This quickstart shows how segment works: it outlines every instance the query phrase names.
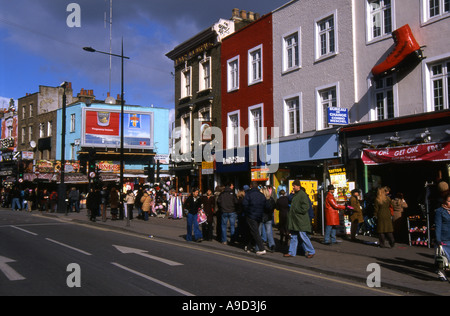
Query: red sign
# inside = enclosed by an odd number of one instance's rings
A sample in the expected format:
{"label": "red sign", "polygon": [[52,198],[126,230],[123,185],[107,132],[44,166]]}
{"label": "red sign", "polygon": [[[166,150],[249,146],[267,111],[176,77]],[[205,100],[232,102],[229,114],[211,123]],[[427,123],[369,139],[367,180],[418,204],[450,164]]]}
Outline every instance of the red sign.
{"label": "red sign", "polygon": [[120,113],[113,112],[99,111],[86,111],[86,134],[100,135],[119,136],[120,127]]}
{"label": "red sign", "polygon": [[441,143],[434,143],[420,144],[408,146],[377,149],[364,149],[362,153],[362,160],[365,165],[375,165],[389,163],[396,163],[420,161],[443,161],[450,160],[450,142],[445,142]]}

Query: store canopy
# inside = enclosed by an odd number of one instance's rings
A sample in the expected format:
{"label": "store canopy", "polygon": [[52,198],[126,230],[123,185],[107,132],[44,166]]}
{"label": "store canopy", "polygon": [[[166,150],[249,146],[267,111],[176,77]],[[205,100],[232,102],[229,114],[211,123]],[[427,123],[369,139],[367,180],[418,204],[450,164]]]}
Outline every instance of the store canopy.
{"label": "store canopy", "polygon": [[450,160],[450,142],[442,142],[440,143],[427,143],[408,146],[374,149],[364,149],[362,152],[362,160],[365,165],[376,165],[390,163],[399,163],[423,161],[446,161]]}

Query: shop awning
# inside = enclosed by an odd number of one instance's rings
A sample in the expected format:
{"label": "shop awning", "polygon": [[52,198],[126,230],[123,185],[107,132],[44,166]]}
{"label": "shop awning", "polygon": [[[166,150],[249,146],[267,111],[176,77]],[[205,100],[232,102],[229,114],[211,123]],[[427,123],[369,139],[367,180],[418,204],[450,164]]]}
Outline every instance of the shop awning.
{"label": "shop awning", "polygon": [[362,152],[362,160],[365,165],[376,165],[390,163],[399,163],[423,161],[446,161],[450,160],[450,142],[441,142],[439,143],[427,143],[408,146],[396,147],[391,147],[376,149],[364,149]]}

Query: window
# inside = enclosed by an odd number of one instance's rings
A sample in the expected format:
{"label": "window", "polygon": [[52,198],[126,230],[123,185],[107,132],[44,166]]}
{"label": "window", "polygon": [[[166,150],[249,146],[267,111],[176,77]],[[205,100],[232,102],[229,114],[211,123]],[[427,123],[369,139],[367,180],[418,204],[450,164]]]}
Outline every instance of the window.
{"label": "window", "polygon": [[53,125],[52,121],[49,121],[47,125],[47,136],[52,136],[52,131]]}
{"label": "window", "polygon": [[450,59],[442,62],[434,64],[430,67],[431,85],[432,102],[433,110],[436,111],[442,110],[450,108],[450,92],[449,94],[450,86]]}
{"label": "window", "polygon": [[394,87],[394,80],[392,76],[391,76],[376,80],[374,83],[374,92],[375,98],[374,102],[375,106],[375,120],[381,120],[390,119],[395,117]]}
{"label": "window", "polygon": [[191,131],[190,133],[191,126],[190,121],[191,117],[190,114],[185,114],[181,119],[181,153],[183,154],[187,153],[191,151]]}
{"label": "window", "polygon": [[33,126],[29,126],[28,128],[29,132],[28,137],[29,135],[28,139],[29,143],[33,138]]}
{"label": "window", "polygon": [[21,143],[24,144],[26,141],[26,127],[22,127],[21,139]]}
{"label": "window", "polygon": [[240,129],[239,110],[228,114],[227,131],[227,148],[236,148],[240,146],[240,135],[239,131]]}
{"label": "window", "polygon": [[22,106],[22,119],[25,119],[26,117],[26,106]]}
{"label": "window", "polygon": [[209,89],[212,87],[211,82],[211,58],[207,58],[203,60],[202,60],[199,65],[200,69],[199,68],[200,80],[199,84],[200,90],[200,91]]}
{"label": "window", "polygon": [[70,132],[75,132],[76,126],[76,118],[75,114],[71,114],[70,117],[71,121],[70,122]]}
{"label": "window", "polygon": [[316,122],[317,126],[317,130],[325,129],[330,127],[328,123],[328,107],[340,107],[339,100],[339,84],[337,83],[332,85],[320,87],[316,89],[317,105],[317,120]]}
{"label": "window", "polygon": [[316,60],[334,55],[337,53],[337,32],[336,17],[336,13],[331,15],[316,22]]}
{"label": "window", "polygon": [[32,102],[29,106],[29,117],[33,117],[33,104]]}
{"label": "window", "polygon": [[255,106],[249,107],[249,145],[254,145],[258,144],[262,142],[262,130],[263,124],[262,107],[261,105],[257,105]]}
{"label": "window", "polygon": [[449,11],[450,1],[448,0],[428,0],[429,18],[433,18],[444,14],[448,14],[450,10]]}
{"label": "window", "polygon": [[299,95],[294,97],[291,97],[284,100],[285,112],[285,135],[293,135],[301,133],[301,120],[300,99]]}
{"label": "window", "polygon": [[227,83],[228,91],[231,91],[239,89],[239,56],[238,56],[228,60],[227,65]]}
{"label": "window", "polygon": [[299,32],[295,32],[283,37],[282,43],[283,47],[282,58],[283,59],[282,64],[282,71],[285,72],[296,69],[300,67],[299,36]]}
{"label": "window", "polygon": [[181,98],[191,97],[192,96],[192,92],[191,87],[192,87],[191,74],[191,67],[186,67],[181,73]]}
{"label": "window", "polygon": [[44,123],[40,123],[39,126],[39,136],[40,138],[44,138],[45,136],[45,134]]}
{"label": "window", "polygon": [[210,112],[211,108],[210,107],[206,107],[204,108],[198,112],[199,120],[200,121],[209,121],[211,120],[211,116]]}
{"label": "window", "polygon": [[393,22],[392,5],[391,0],[370,0],[367,2],[368,18],[368,40],[370,41],[375,39],[382,38],[391,33],[393,29]]}
{"label": "window", "polygon": [[257,83],[262,81],[263,77],[262,76],[262,45],[260,45],[250,50],[248,55],[249,59],[248,64],[249,62],[248,68],[249,66],[248,73],[248,83],[249,85]]}

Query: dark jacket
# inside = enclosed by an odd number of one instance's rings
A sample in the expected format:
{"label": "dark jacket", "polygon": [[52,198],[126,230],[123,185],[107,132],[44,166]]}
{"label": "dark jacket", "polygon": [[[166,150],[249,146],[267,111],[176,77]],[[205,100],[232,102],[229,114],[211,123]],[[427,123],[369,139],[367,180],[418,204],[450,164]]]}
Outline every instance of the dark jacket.
{"label": "dark jacket", "polygon": [[98,211],[99,208],[101,203],[101,196],[99,191],[93,191],[89,193],[86,200],[86,208],[92,211]]}
{"label": "dark jacket", "polygon": [[289,198],[286,196],[280,196],[276,203],[276,209],[278,209],[281,215],[281,213],[288,215],[286,214],[289,212],[290,204]]}
{"label": "dark jacket", "polygon": [[258,222],[262,222],[264,211],[266,204],[266,199],[263,193],[262,193],[256,188],[252,188],[251,190],[247,191],[242,203],[244,208],[245,216]]}
{"label": "dark jacket", "polygon": [[198,213],[199,209],[201,208],[202,202],[201,196],[198,196],[196,200],[195,201],[193,195],[190,195],[186,200],[184,204],[184,209],[187,209],[189,213],[194,215]]}
{"label": "dark jacket", "polygon": [[218,200],[217,202],[218,206],[223,213],[229,213],[236,212],[238,201],[236,196],[232,189],[230,187],[226,187],[223,192],[219,195]]}

